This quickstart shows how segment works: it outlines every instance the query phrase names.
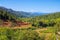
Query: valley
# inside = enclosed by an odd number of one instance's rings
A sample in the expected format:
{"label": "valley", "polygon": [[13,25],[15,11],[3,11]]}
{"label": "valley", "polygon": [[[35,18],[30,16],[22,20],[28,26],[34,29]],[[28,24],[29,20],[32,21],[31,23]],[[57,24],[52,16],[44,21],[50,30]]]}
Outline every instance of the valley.
{"label": "valley", "polygon": [[[32,15],[29,13],[28,12],[15,11],[11,9],[8,9],[4,7],[0,7],[0,40],[58,40],[59,39],[60,40],[60,38],[59,35],[57,34],[60,31],[60,12],[50,13],[49,14],[44,14],[44,13],[42,15],[39,14],[39,15],[36,15],[37,13],[34,14]],[[29,15],[31,15],[31,17]],[[28,16],[29,16],[29,17]],[[58,38],[57,38],[58,37]]]}

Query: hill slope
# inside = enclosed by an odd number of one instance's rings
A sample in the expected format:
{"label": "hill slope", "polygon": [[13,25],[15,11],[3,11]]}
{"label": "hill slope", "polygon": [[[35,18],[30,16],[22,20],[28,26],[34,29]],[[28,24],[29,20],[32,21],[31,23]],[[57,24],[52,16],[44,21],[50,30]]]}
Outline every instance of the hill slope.
{"label": "hill slope", "polygon": [[[27,12],[17,11],[13,11],[12,9],[8,9],[3,7],[0,7],[0,20],[6,21],[10,21],[11,22],[15,25],[17,24],[18,25],[22,24],[21,23],[25,25],[24,21],[25,22],[27,22],[31,23],[32,26],[44,26],[42,27],[52,26],[56,25],[59,21],[60,23],[60,12],[53,13],[45,15],[46,14],[39,15],[41,16],[37,15],[37,16],[34,14],[38,14],[37,13],[33,14],[33,15]],[[32,17],[28,17],[31,16],[32,15]],[[35,15],[35,17],[33,16]],[[18,20],[20,21],[17,21]]]}
{"label": "hill slope", "polygon": [[3,21],[8,20],[13,20],[14,19],[15,20],[17,18],[16,15],[6,10],[9,10],[1,7],[0,8],[0,19],[5,20]]}

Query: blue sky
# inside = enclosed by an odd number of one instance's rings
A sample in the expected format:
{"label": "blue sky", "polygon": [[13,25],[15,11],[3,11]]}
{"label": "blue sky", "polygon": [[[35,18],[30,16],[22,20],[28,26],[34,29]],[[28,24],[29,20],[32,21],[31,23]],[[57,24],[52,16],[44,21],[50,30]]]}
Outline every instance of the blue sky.
{"label": "blue sky", "polygon": [[60,12],[60,0],[0,0],[0,6],[7,7],[5,8],[10,8],[14,10],[19,11],[32,12],[42,12],[46,13],[53,12]]}

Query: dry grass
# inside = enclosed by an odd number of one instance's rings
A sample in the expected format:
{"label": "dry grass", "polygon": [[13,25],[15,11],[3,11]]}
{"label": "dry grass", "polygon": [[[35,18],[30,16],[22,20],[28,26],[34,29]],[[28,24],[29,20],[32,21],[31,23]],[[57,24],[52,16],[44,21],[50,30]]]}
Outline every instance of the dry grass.
{"label": "dry grass", "polygon": [[40,29],[34,30],[39,33],[39,34],[42,39],[43,40],[56,40],[56,36],[55,33],[51,32],[45,32],[50,30],[46,29],[48,28],[44,28]]}

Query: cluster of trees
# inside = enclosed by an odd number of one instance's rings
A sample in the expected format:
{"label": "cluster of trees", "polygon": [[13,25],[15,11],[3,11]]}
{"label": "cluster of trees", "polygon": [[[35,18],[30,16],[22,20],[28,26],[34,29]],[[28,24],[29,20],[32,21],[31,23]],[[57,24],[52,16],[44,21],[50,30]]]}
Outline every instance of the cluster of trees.
{"label": "cluster of trees", "polygon": [[44,27],[53,26],[57,23],[52,22],[48,23],[45,23],[41,21],[36,24],[34,23],[33,22],[32,26],[40,27]]}
{"label": "cluster of trees", "polygon": [[36,23],[36,25],[44,27],[45,26],[46,27],[51,26],[58,25],[58,22],[60,25],[60,12],[56,12],[58,13],[51,14],[40,16],[35,17],[31,19],[31,20],[34,26]]}

